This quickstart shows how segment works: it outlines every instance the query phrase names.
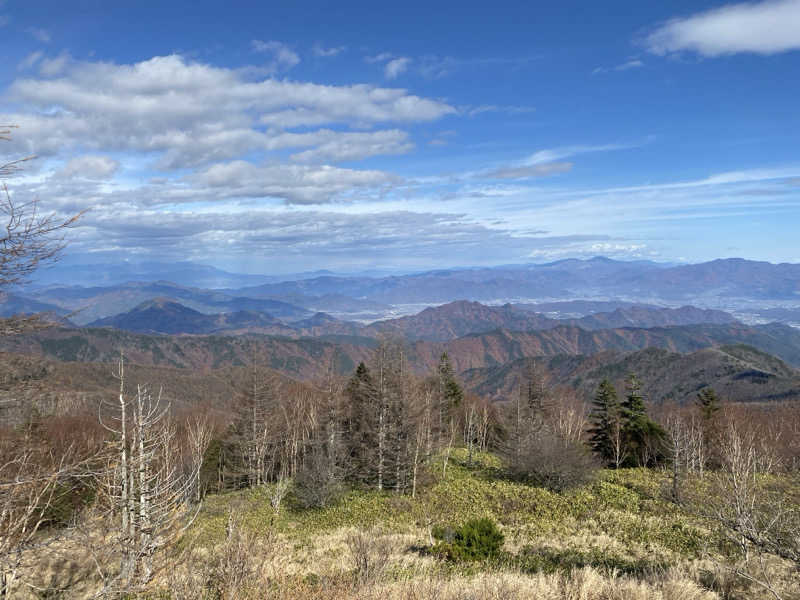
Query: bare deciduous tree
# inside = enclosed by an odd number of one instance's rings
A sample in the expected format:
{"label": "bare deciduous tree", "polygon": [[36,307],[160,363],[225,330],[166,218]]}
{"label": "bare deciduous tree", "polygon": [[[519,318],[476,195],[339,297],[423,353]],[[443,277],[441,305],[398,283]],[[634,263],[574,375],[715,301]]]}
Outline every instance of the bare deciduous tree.
{"label": "bare deciduous tree", "polygon": [[[65,246],[64,234],[68,228],[75,224],[84,212],[64,218],[53,213],[42,213],[38,197],[25,201],[15,198],[5,181],[19,171],[24,163],[34,158],[32,156],[0,164],[0,218],[4,222],[0,238],[0,291],[23,282],[42,264],[56,259]],[[0,335],[9,335],[21,333],[43,326],[41,318],[17,316],[9,318],[0,319]],[[9,140],[12,126],[0,126],[0,140]]]}
{"label": "bare deciduous tree", "polygon": [[797,474],[785,475],[779,480],[769,478],[764,468],[773,462],[761,456],[763,448],[759,441],[764,432],[742,426],[731,420],[720,437],[719,446],[720,469],[708,475],[711,490],[699,498],[695,498],[693,504],[696,511],[717,525],[722,536],[737,550],[735,559],[718,563],[724,568],[762,588],[778,600],[784,597],[779,583],[774,580],[770,567],[772,557],[778,557],[792,564],[795,572],[800,573],[800,504],[790,480]]}
{"label": "bare deciduous tree", "polygon": [[106,482],[105,497],[111,501],[111,514],[120,522],[115,542],[119,550],[120,563],[119,572],[106,577],[106,589],[131,590],[146,584],[153,577],[155,554],[184,530],[191,522],[197,513],[188,510],[187,502],[194,491],[200,469],[194,469],[187,475],[173,455],[177,451],[174,430],[171,426],[169,416],[170,404],[163,400],[160,392],[154,396],[146,386],[138,385],[134,395],[127,394],[124,367],[124,359],[121,355],[116,376],[120,383],[117,405],[101,407],[101,423],[113,435],[112,450],[117,454]]}
{"label": "bare deciduous tree", "polygon": [[214,430],[214,426],[207,414],[199,414],[194,416],[188,421],[187,432],[187,439],[189,447],[190,459],[190,467],[192,471],[198,473],[195,483],[194,498],[196,502],[201,502],[204,491],[201,485],[199,474],[203,464],[204,458],[213,438]]}

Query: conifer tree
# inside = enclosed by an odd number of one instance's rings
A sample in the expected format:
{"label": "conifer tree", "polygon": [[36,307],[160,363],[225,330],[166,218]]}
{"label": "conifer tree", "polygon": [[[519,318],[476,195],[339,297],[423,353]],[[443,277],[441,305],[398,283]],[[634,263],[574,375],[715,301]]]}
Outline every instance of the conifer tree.
{"label": "conifer tree", "polygon": [[440,389],[440,393],[445,406],[446,410],[451,411],[459,407],[463,401],[464,397],[463,390],[456,380],[454,371],[451,364],[447,353],[444,351],[440,358],[438,369],[438,373]]}
{"label": "conifer tree", "polygon": [[599,385],[592,404],[593,406],[590,416],[590,421],[592,425],[589,430],[590,438],[590,445],[593,451],[604,460],[616,467],[620,466],[624,458],[624,450],[621,406],[620,406],[615,388],[608,379],[604,379]]}
{"label": "conifer tree", "polygon": [[721,408],[719,399],[714,389],[709,387],[698,393],[696,403],[700,412],[700,414],[703,420],[709,422],[714,419],[717,413]]}
{"label": "conifer tree", "polygon": [[350,466],[347,477],[365,484],[370,477],[370,470],[369,465],[370,455],[374,450],[377,440],[377,419],[376,414],[377,390],[369,370],[364,362],[360,362],[348,383],[345,391],[350,407],[350,416],[346,433]]}
{"label": "conifer tree", "polygon": [[623,425],[623,442],[625,446],[625,453],[629,459],[635,459],[635,464],[639,466],[646,466],[662,458],[666,434],[663,429],[648,416],[641,389],[641,383],[635,374],[631,373],[626,380],[626,396],[621,406]]}
{"label": "conifer tree", "polygon": [[718,465],[718,440],[720,432],[720,427],[718,414],[722,407],[719,399],[714,389],[709,386],[697,394],[696,405],[700,414],[702,443],[705,448],[707,459],[712,467]]}

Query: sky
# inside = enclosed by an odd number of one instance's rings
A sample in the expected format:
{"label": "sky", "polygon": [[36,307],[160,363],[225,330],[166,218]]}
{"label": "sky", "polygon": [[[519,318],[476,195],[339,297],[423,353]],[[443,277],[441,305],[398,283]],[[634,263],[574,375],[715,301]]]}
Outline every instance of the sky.
{"label": "sky", "polygon": [[696,262],[731,256],[776,262],[800,262],[800,0],[752,2],[401,2],[133,2],[0,0],[0,30],[4,59],[0,65],[0,124],[16,125],[11,141],[0,142],[0,161],[36,155],[6,183],[16,202],[38,198],[42,209],[65,216],[89,209],[70,233],[67,255],[74,262],[133,260],[192,261],[240,272],[275,274],[322,269],[347,272],[376,268],[401,271],[459,266],[537,262],[602,255],[618,259]]}

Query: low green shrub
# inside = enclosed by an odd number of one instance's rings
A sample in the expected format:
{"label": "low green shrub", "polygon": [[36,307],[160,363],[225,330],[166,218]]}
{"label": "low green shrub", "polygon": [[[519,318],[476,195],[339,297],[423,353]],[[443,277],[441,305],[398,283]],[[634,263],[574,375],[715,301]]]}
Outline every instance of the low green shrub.
{"label": "low green shrub", "polygon": [[468,520],[458,528],[444,527],[435,527],[432,532],[434,538],[438,540],[433,549],[434,554],[456,561],[474,561],[492,558],[499,554],[503,544],[504,536],[493,521],[487,518]]}

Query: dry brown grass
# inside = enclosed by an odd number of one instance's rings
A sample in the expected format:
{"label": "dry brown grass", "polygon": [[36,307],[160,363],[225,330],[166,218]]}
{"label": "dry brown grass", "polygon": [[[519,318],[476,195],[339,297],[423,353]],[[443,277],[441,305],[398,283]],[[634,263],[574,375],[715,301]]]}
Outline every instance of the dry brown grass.
{"label": "dry brown grass", "polygon": [[[247,588],[240,588],[221,597],[227,600],[253,600],[267,598],[286,600],[303,600],[308,599],[331,600],[357,599],[362,600],[508,600],[519,599],[542,600],[720,600],[717,594],[701,589],[698,585],[677,572],[641,580],[611,574],[605,575],[591,568],[584,568],[567,575],[551,574],[526,575],[510,573],[489,573],[470,577],[462,576],[442,577],[428,576],[385,583],[376,582],[355,586],[345,578],[333,578],[322,581],[303,579],[285,580],[281,582],[256,582]],[[205,597],[199,592],[193,595],[179,595],[180,600],[200,600]]]}

